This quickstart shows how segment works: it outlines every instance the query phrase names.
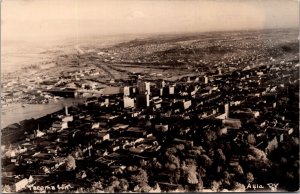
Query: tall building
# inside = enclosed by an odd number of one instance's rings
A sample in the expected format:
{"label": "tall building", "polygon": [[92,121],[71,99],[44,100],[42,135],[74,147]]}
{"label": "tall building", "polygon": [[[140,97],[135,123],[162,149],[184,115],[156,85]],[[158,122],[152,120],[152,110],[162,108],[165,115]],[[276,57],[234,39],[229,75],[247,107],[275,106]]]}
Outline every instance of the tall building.
{"label": "tall building", "polygon": [[166,85],[164,80],[163,80],[159,82],[158,82],[157,86],[159,87],[157,88],[164,88],[165,86]]}
{"label": "tall building", "polygon": [[149,107],[150,105],[150,99],[149,94],[139,94],[138,96],[137,94],[136,101],[137,107]]}
{"label": "tall building", "polygon": [[125,86],[123,89],[124,96],[130,96],[130,87],[129,86]]}
{"label": "tall building", "polygon": [[141,81],[137,83],[137,86],[139,94],[148,94],[149,96],[150,92],[150,82],[143,82]]}
{"label": "tall building", "polygon": [[172,86],[167,86],[163,88],[163,92],[162,95],[166,96],[173,95],[175,92],[175,86],[174,86],[170,85]]}
{"label": "tall building", "polygon": [[123,100],[124,104],[124,108],[133,108],[134,106],[134,98],[129,98],[131,97],[124,96]]}
{"label": "tall building", "polygon": [[169,86],[169,89],[168,94],[170,95],[174,94],[175,88],[174,86]]}

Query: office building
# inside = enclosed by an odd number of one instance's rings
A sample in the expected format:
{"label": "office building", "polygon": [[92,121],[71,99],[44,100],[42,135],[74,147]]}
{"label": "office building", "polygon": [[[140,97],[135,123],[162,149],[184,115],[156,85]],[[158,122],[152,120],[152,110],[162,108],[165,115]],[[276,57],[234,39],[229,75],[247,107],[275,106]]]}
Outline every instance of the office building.
{"label": "office building", "polygon": [[134,98],[132,98],[124,96],[123,100],[124,104],[124,108],[133,108],[134,106]]}
{"label": "office building", "polygon": [[137,86],[139,94],[150,94],[150,82],[141,82],[141,81],[137,83]]}
{"label": "office building", "polygon": [[139,94],[138,96],[137,94],[136,101],[137,107],[149,107],[150,103],[150,98],[148,94]]}

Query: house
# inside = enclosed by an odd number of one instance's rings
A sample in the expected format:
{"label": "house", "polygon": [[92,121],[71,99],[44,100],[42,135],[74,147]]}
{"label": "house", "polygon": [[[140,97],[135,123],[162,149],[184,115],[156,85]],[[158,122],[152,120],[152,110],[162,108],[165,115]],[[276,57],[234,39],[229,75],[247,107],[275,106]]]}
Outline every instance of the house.
{"label": "house", "polygon": [[188,127],[184,128],[181,128],[179,134],[182,135],[187,134],[190,130],[190,128]]}
{"label": "house", "polygon": [[25,188],[29,183],[29,179],[25,178],[15,183],[13,187],[13,192],[18,192],[24,189],[25,189]]}
{"label": "house", "polygon": [[260,115],[259,111],[249,111],[251,110],[246,111],[242,111],[238,110],[239,111],[234,111],[233,114],[235,118],[243,119],[244,118],[256,118],[260,116]]}
{"label": "house", "polygon": [[168,129],[168,125],[165,125],[161,123],[160,124],[156,124],[155,126],[155,130],[162,132],[164,132],[168,131],[169,127]]}
{"label": "house", "polygon": [[68,115],[63,117],[62,118],[62,122],[72,122],[73,120],[73,116]]}
{"label": "house", "polygon": [[218,135],[221,136],[224,134],[227,134],[227,130],[228,131],[226,127],[222,127],[224,128],[220,128],[218,131]]}
{"label": "house", "polygon": [[113,126],[112,129],[116,131],[122,131],[128,128],[129,126],[130,125],[121,124],[117,124]]}
{"label": "house", "polygon": [[192,105],[191,100],[184,100],[182,101],[181,102],[181,108],[185,110],[187,109]]}
{"label": "house", "polygon": [[92,129],[98,129],[100,127],[100,123],[98,121],[97,123],[93,123],[93,124],[91,128]]}
{"label": "house", "polygon": [[182,139],[176,138],[172,141],[174,141],[174,143],[180,144],[181,143],[187,146],[192,147],[193,147],[193,141],[184,140]]}
{"label": "house", "polygon": [[153,97],[152,100],[152,105],[156,108],[160,108],[161,107],[162,99],[158,97]]}
{"label": "house", "polygon": [[265,132],[267,136],[267,138],[271,139],[272,138],[276,136],[278,138],[279,142],[282,142],[286,136],[288,136],[292,134],[294,130],[292,129],[294,128],[285,128],[273,127],[269,127],[267,128],[266,128]]}
{"label": "house", "polygon": [[229,129],[240,129],[241,127],[241,121],[238,119],[224,119],[226,120],[222,120],[223,126],[228,128]]}
{"label": "house", "polygon": [[126,134],[133,137],[142,137],[146,136],[147,132],[139,127],[130,127],[126,130]]}
{"label": "house", "polygon": [[266,154],[270,154],[272,151],[278,148],[278,143],[276,135],[274,138],[269,141],[268,142],[266,149],[265,147],[265,152]]}
{"label": "house", "polygon": [[53,121],[52,128],[53,128],[57,130],[60,130],[68,128],[68,123],[67,122],[59,121],[55,121],[54,123]]}
{"label": "house", "polygon": [[129,150],[130,152],[135,154],[139,154],[143,152],[144,152],[144,151],[143,147],[133,147],[129,148]]}
{"label": "house", "polygon": [[134,100],[134,98],[129,98],[131,97],[124,96],[123,100],[124,108],[131,108],[135,107]]}
{"label": "house", "polygon": [[109,140],[110,138],[110,134],[108,133],[103,132],[99,132],[98,134],[98,138],[99,137],[101,141]]}

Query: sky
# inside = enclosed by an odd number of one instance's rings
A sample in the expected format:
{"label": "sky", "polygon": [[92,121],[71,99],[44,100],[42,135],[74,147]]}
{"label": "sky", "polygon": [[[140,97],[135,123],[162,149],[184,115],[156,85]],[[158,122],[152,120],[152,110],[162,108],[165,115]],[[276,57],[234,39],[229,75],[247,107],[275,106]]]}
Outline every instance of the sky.
{"label": "sky", "polygon": [[66,38],[71,37],[97,35],[138,34],[192,32],[203,32],[208,31],[257,29],[278,28],[298,28],[299,24],[299,5],[298,0],[2,0],[1,9],[1,35],[2,41],[11,40],[48,40]]}

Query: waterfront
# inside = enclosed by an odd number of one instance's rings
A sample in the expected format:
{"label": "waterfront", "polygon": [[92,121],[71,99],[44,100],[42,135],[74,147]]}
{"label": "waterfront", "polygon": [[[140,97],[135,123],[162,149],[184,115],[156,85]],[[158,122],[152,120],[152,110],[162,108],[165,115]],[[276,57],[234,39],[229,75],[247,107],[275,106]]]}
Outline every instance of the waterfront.
{"label": "waterfront", "polygon": [[47,104],[26,104],[24,105],[20,103],[15,103],[9,104],[6,106],[2,106],[1,109],[1,129],[2,129],[13,123],[17,123],[23,120],[32,118],[36,119],[60,110],[66,105],[71,106],[76,103],[80,101],[80,99],[60,99],[62,100],[52,102]]}

